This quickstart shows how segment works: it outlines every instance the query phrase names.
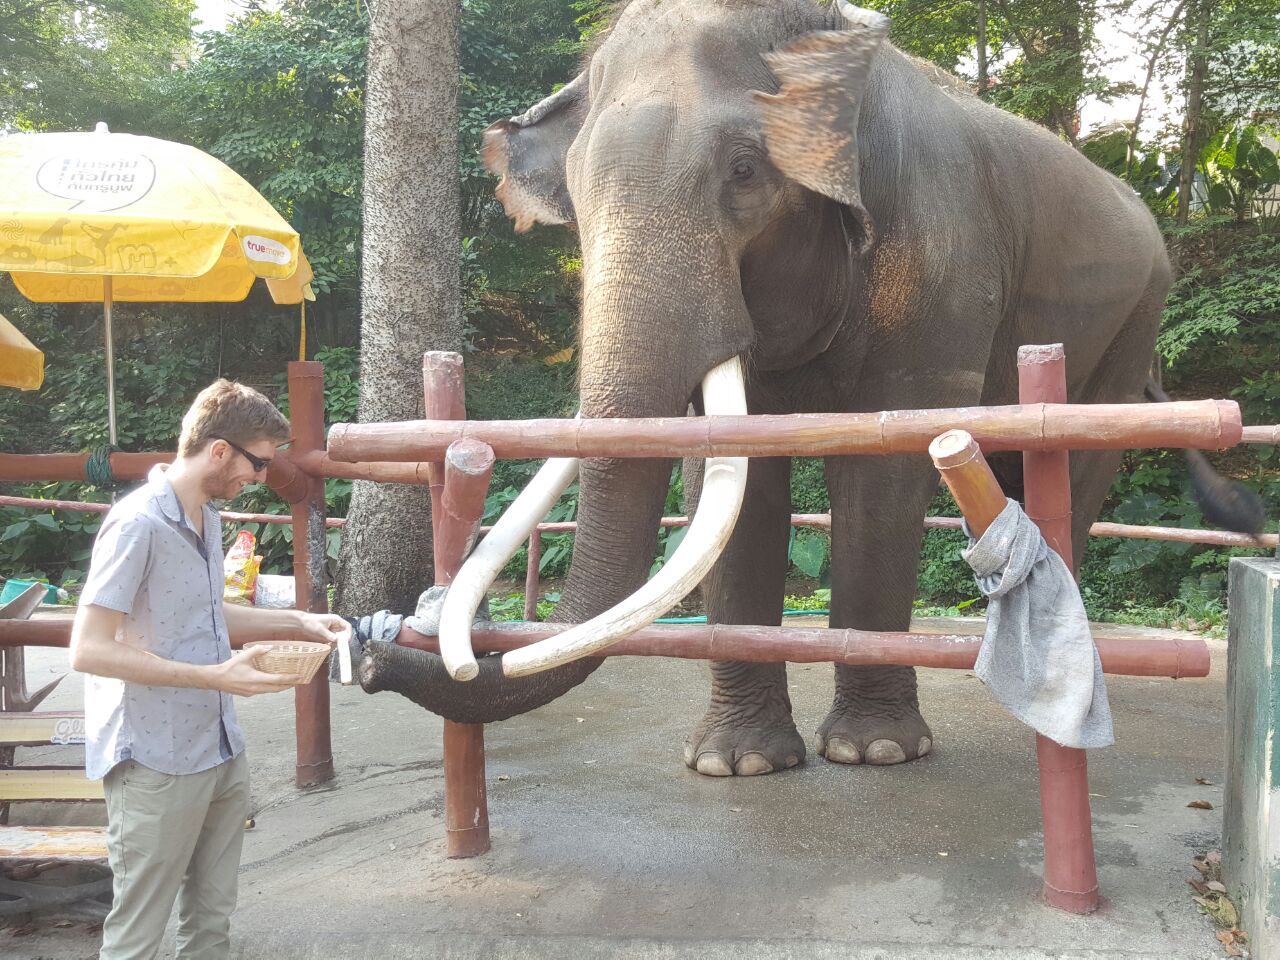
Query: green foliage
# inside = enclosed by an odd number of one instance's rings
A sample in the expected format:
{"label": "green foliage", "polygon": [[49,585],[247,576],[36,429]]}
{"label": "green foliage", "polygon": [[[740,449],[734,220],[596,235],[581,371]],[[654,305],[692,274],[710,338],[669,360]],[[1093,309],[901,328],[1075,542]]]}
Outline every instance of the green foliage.
{"label": "green foliage", "polygon": [[1263,131],[1256,125],[1226,127],[1207,144],[1201,154],[1200,165],[1208,184],[1208,204],[1214,213],[1231,215],[1240,224],[1250,218],[1255,198],[1260,194],[1275,189],[1280,183],[1280,163],[1275,152],[1261,142],[1260,137]]}
{"label": "green foliage", "polygon": [[[1170,292],[1157,349],[1171,367],[1191,358],[1192,349],[1209,349],[1212,360],[1219,360],[1241,378],[1264,377],[1274,368],[1280,343],[1280,236],[1262,232],[1252,225],[1228,226],[1216,221],[1199,221],[1170,237],[1179,258],[1190,262]],[[1239,341],[1234,350],[1223,351],[1230,339]],[[1202,354],[1196,359],[1201,367],[1207,358]]]}
{"label": "green foliage", "polygon": [[252,183],[298,230],[315,274],[314,290],[355,302],[359,274],[364,81],[367,43],[367,5],[359,0],[286,0],[276,9],[253,8],[230,24],[226,32],[201,34],[200,54],[185,72],[175,75],[168,91],[171,108],[156,121],[213,153]]}
{"label": "green foliage", "polygon": [[[918,575],[917,596],[931,605],[947,607],[960,603],[972,603],[978,594],[972,571],[960,556],[960,552],[967,544],[967,539],[960,530],[935,529],[924,532]],[[928,515],[956,517],[960,515],[949,493],[941,487],[930,504]]]}
{"label": "green foliage", "polygon": [[827,588],[820,588],[807,595],[785,595],[783,605],[784,611],[811,611],[828,609],[831,601],[831,590]]}
{"label": "green foliage", "polygon": [[483,131],[497,119],[519,115],[574,77],[585,36],[604,14],[603,6],[570,4],[555,0],[516,3],[511,0],[463,0],[460,34],[459,155],[463,219],[466,334],[469,345],[494,349],[531,349],[552,353],[572,343],[576,324],[578,291],[573,238],[567,232],[543,229],[516,236],[494,196],[495,179],[485,170],[480,156]]}
{"label": "green foliage", "polygon": [[0,0],[0,131],[7,127],[28,130],[55,129],[92,129],[95,120],[107,121],[113,130],[143,133],[157,98],[157,84],[190,52],[194,0],[113,0],[108,4],[89,0],[58,0],[51,2]]}
{"label": "green foliage", "polygon": [[827,513],[830,507],[824,469],[824,461],[820,458],[805,458],[797,457],[792,459],[790,483],[792,510],[797,513]]}
{"label": "green foliage", "polygon": [[[496,622],[523,620],[525,595],[519,591],[495,595],[491,595],[488,599],[490,618]],[[536,606],[536,620],[545,621],[554,609],[560,598],[560,593],[552,592],[538,598]]]}
{"label": "green foliage", "polygon": [[803,575],[811,579],[819,580],[828,569],[830,558],[830,541],[827,533],[807,528],[796,531],[791,544],[790,555],[791,564]]}
{"label": "green foliage", "polygon": [[[83,581],[92,547],[93,538],[101,525],[102,515],[51,509],[43,510],[0,506],[0,581],[10,578],[45,580],[52,583],[73,584]],[[25,486],[15,495],[52,500],[83,499],[93,502],[109,502],[106,492],[91,489],[84,491],[82,485],[67,483],[42,483]]]}

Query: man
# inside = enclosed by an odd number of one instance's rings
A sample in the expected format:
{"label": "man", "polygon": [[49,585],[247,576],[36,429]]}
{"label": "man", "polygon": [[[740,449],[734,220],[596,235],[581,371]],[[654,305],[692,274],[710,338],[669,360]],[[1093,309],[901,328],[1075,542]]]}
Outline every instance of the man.
{"label": "man", "polygon": [[261,480],[277,446],[289,439],[289,423],[260,392],[220,379],[200,393],[183,419],[177,458],[170,468],[153,467],[146,484],[113,506],[98,535],[72,633],[71,665],[86,674],[86,771],[91,779],[103,778],[107,804],[109,862],[114,874],[114,902],[103,928],[102,960],[151,960],[157,952],[176,897],[180,906],[176,956],[189,960],[226,957],[249,792],[243,733],[236,722],[232,695],[248,696],[290,689],[300,678],[268,674],[255,668],[251,651],[231,652],[246,639],[271,635],[347,643],[350,628],[339,616],[223,604],[224,577],[220,518],[210,501],[235,497],[250,481]]}

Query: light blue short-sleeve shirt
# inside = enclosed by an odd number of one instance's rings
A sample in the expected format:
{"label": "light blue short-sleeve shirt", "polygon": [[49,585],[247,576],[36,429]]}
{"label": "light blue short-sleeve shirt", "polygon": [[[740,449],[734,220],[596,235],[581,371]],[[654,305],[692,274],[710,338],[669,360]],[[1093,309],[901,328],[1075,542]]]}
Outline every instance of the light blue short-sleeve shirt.
{"label": "light blue short-sleeve shirt", "polygon": [[[230,659],[231,649],[223,612],[224,575],[220,517],[209,503],[203,506],[203,538],[188,520],[162,465],[152,468],[145,485],[122,498],[107,515],[95,541],[89,573],[79,602],[108,608],[126,614],[117,639],[166,659],[196,664],[217,664]],[[86,772],[90,779],[101,779],[119,762],[130,759],[166,774],[191,774],[211,768],[243,752],[244,738],[235,716],[232,696],[213,690],[151,686],[86,674],[85,685]]]}

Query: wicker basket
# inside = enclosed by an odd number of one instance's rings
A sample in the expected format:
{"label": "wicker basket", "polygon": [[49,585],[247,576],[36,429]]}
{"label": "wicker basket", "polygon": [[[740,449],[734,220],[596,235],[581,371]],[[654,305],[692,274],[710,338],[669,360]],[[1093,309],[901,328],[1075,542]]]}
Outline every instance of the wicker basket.
{"label": "wicker basket", "polygon": [[309,641],[255,641],[244,644],[244,648],[259,651],[254,659],[254,665],[263,672],[280,675],[299,675],[302,683],[309,682],[321,665],[327,661],[331,650],[330,645]]}

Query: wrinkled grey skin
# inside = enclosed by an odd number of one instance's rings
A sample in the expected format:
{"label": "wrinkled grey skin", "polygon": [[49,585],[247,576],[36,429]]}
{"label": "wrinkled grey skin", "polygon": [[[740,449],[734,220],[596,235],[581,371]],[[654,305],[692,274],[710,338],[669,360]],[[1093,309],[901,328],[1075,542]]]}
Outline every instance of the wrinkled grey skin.
{"label": "wrinkled grey skin", "polygon": [[[487,134],[486,161],[504,179],[497,193],[521,230],[537,223],[571,223],[582,245],[581,406],[585,417],[684,415],[706,370],[736,354],[746,358],[750,412],[863,411],[1016,403],[1016,348],[1021,344],[1065,343],[1072,402],[1140,401],[1170,272],[1156,224],[1130,190],[1047,132],[979,101],[834,12],[803,0],[635,0],[574,83],[523,116],[495,124]],[[939,481],[926,456],[831,458],[825,467],[832,505],[832,626],[901,631],[909,626],[924,514]],[[595,615],[641,585],[653,554],[670,465],[660,461],[588,461],[583,463],[579,535],[558,617],[576,621]],[[704,775],[759,774],[792,767],[805,757],[805,744],[792,721],[784,665],[714,663],[710,707],[686,744],[686,762]],[[786,459],[754,459],[741,521],[703,591],[710,617],[718,622],[778,624],[782,607],[790,502]],[[837,667],[833,707],[817,731],[817,751],[836,763],[897,763],[928,753],[933,737],[919,710],[913,669]],[[1077,558],[1118,465],[1119,453],[1085,452],[1071,455]],[[579,681],[598,664],[591,660],[529,679],[520,705],[530,709]]]}

